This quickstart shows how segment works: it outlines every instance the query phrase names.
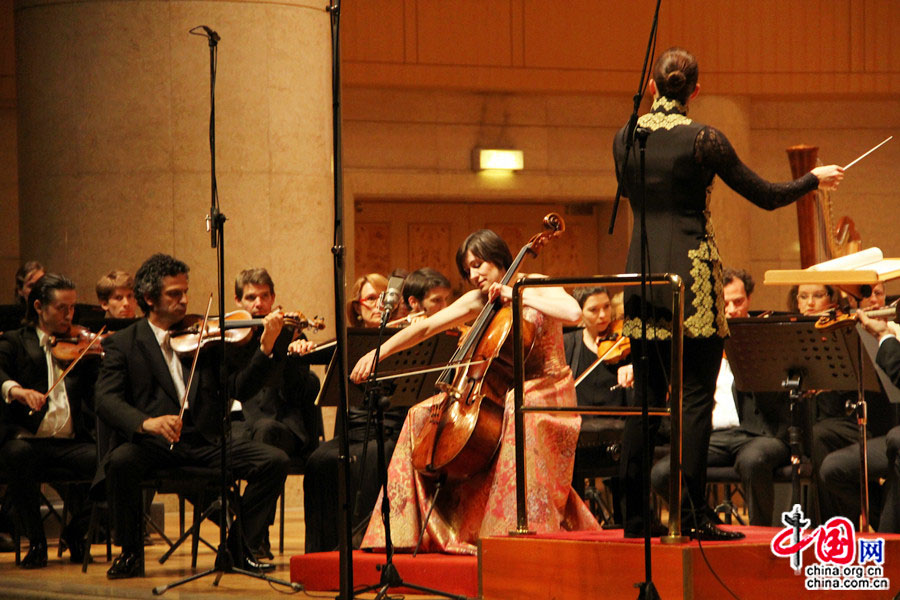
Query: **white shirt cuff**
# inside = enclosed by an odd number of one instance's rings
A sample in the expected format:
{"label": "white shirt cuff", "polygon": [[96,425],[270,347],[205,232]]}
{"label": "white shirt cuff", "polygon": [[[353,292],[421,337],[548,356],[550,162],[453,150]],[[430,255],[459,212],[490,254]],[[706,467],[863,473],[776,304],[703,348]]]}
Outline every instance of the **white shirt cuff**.
{"label": "white shirt cuff", "polygon": [[886,333],[881,336],[879,340],[879,347],[882,345],[885,340],[890,338],[894,338],[897,339],[895,335],[891,333]]}
{"label": "white shirt cuff", "polygon": [[20,384],[13,380],[8,380],[2,383],[2,395],[3,399],[6,404],[11,404],[12,400],[10,399],[9,394],[10,390],[15,387],[21,387]]}

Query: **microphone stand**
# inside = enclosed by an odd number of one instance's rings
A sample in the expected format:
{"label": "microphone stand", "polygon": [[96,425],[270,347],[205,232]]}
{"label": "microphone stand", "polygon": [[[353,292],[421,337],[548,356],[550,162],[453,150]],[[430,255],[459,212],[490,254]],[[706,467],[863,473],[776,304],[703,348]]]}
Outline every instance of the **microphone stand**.
{"label": "microphone stand", "polygon": [[[651,131],[637,126],[639,108],[648,81],[648,67],[655,47],[661,0],[657,1],[637,92],[633,97],[633,109],[625,129],[625,149],[622,167],[619,171],[618,185],[612,211],[608,233],[612,235],[627,172],[628,163],[636,138],[640,148],[640,168],[638,185],[640,201],[640,258],[641,266],[640,277],[641,352],[638,360],[642,366],[640,376],[636,382],[638,392],[641,398],[642,466],[642,517],[644,525],[644,554],[645,580],[635,585],[639,588],[638,600],[659,600],[660,596],[652,580],[652,562],[650,530],[650,455],[651,449],[649,430],[648,382],[649,352],[647,335],[649,258],[648,254],[649,244],[646,229],[646,200],[645,157],[646,141]],[[634,195],[636,189],[629,192]]]}
{"label": "microphone stand", "polygon": [[[336,435],[339,447],[338,468],[338,503],[342,517],[338,520],[339,548],[339,594],[336,600],[352,600],[354,596],[352,558],[352,517],[349,495],[351,473],[348,424],[349,416],[349,405],[347,337],[347,323],[339,316],[336,320],[336,345],[334,357],[339,392],[336,416]],[[343,223],[342,130],[340,56],[340,0],[331,0],[326,8],[330,17],[332,52],[332,114],[333,136],[333,211],[334,217],[333,232],[333,277],[335,316],[343,314],[345,303],[345,253]]]}
{"label": "microphone stand", "polygon": [[[230,415],[227,388],[227,375],[225,327],[220,327],[220,350],[219,379],[215,399],[221,411],[220,478],[220,501],[219,544],[213,568],[152,589],[153,595],[161,595],[168,590],[215,573],[213,585],[217,587],[221,578],[226,573],[237,573],[287,587],[297,592],[303,589],[301,585],[233,566],[235,562],[228,547],[228,525],[229,495],[233,488],[233,480],[228,471],[228,445],[231,441],[230,430]],[[210,53],[210,99],[211,103],[209,132],[211,159],[211,208],[206,218],[207,227],[211,234],[211,245],[217,252],[217,274],[219,314],[224,316],[224,225],[226,218],[219,208],[215,170],[215,82],[216,76],[218,33],[205,26],[198,26],[189,32],[195,35],[201,35],[208,38]],[[239,519],[233,533],[237,540],[236,546],[242,550],[245,546],[241,530],[242,520]],[[197,29],[203,29],[205,33],[198,33]]]}

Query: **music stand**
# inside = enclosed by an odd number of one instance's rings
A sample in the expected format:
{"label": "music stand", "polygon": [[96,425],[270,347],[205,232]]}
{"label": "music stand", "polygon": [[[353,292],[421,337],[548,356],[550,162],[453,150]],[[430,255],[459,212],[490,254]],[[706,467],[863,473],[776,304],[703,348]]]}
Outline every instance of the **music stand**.
{"label": "music stand", "polygon": [[862,529],[868,518],[865,403],[862,390],[880,391],[874,369],[862,369],[862,343],[855,327],[844,327],[827,331],[814,328],[818,317],[787,316],[762,319],[756,318],[741,318],[728,320],[731,336],[726,342],[726,353],[734,374],[736,389],[746,392],[764,392],[789,391],[791,422],[789,429],[792,473],[792,504],[799,504],[799,472],[802,399],[808,390],[858,391],[859,397],[857,407],[861,449]]}
{"label": "music stand", "polygon": [[[401,370],[412,370],[434,366],[446,365],[456,348],[459,336],[449,332],[434,336],[413,347],[384,358],[379,362],[379,371],[383,374]],[[395,378],[396,387],[390,404],[397,407],[408,407],[417,403],[425,397],[434,389],[440,371]],[[375,347],[378,342],[378,330],[374,328],[348,328],[348,364],[353,365],[364,355]],[[316,401],[317,406],[338,406],[339,390],[333,357],[329,363],[323,383]],[[350,384],[349,389],[349,406],[358,407],[364,405],[364,385]],[[399,331],[399,329],[386,329],[382,342]]]}

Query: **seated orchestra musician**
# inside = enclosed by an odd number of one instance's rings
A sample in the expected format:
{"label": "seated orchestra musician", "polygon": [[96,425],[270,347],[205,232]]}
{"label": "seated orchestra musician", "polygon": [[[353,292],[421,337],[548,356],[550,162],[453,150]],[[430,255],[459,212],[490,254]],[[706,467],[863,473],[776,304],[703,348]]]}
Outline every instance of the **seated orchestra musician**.
{"label": "seated orchestra musician", "polygon": [[[816,393],[813,400],[810,458],[817,482],[817,498],[822,523],[835,516],[840,516],[842,511],[839,500],[822,479],[822,468],[825,458],[831,453],[859,441],[859,430],[855,416],[848,408],[848,402],[855,402],[857,392],[843,392],[823,390]],[[817,284],[804,284],[790,288],[788,296],[788,310],[807,316],[819,316],[839,306],[841,299],[840,291],[833,286]],[[891,410],[883,395],[867,393],[869,421],[868,435],[884,435],[893,420],[890,416]]]}
{"label": "seated orchestra musician", "polygon": [[[320,385],[318,377],[298,358],[287,354],[288,345],[298,336],[305,340],[303,333],[285,325],[273,346],[272,368],[259,391],[241,401],[234,400],[231,407],[232,431],[236,438],[243,437],[279,448],[293,459],[303,461],[318,445],[318,414],[314,404]],[[235,280],[235,304],[254,318],[262,318],[272,313],[276,297],[274,282],[265,267],[241,270]],[[237,364],[248,363],[259,346],[262,330],[255,329],[249,341],[234,349]],[[257,552],[260,557],[272,558],[267,529],[261,546]],[[269,524],[274,522],[276,508],[273,504]],[[299,313],[287,312],[284,317],[300,317]]]}
{"label": "seated orchestra musician", "polygon": [[[859,431],[853,418],[851,428],[845,426],[846,436],[851,443],[824,456],[820,469],[820,477],[823,482],[830,512],[822,517],[841,516],[857,522],[861,513],[860,486],[861,477],[860,466]],[[870,524],[877,529],[879,525],[880,510],[882,497],[879,479],[886,478],[890,467],[888,459],[887,440],[891,433],[886,431],[896,423],[892,408],[886,405],[883,395],[866,392],[869,416],[867,433],[872,437],[867,440],[867,455],[869,490]],[[872,287],[871,294],[858,302],[858,308],[865,310],[879,309],[885,307],[885,291],[883,282]],[[879,320],[873,325],[870,319],[870,328],[878,338],[878,326],[884,322]],[[879,357],[886,355],[894,344],[889,343],[883,354],[879,348]],[[882,346],[890,334],[886,332],[880,341]],[[848,396],[851,400],[856,398],[852,391]]]}
{"label": "seated orchestra musician", "polygon": [[[570,366],[575,381],[577,402],[579,406],[597,406],[622,407],[626,405],[626,391],[632,384],[633,371],[630,366],[630,355],[623,350],[630,347],[629,339],[621,336],[621,328],[614,326],[615,318],[610,294],[605,286],[575,288],[573,296],[581,307],[581,327],[565,334],[563,338],[566,362]],[[585,414],[581,416],[582,422],[578,449],[576,453],[576,467],[599,461],[614,463],[616,459],[607,452],[613,443],[617,448],[623,423],[621,417],[609,417]],[[616,522],[621,522],[619,477],[610,477],[603,482],[613,495],[613,512]],[[584,494],[584,481],[579,481],[577,471],[573,480],[573,487],[580,496]],[[597,456],[594,452],[600,452],[604,456]]]}
{"label": "seated orchestra musician", "polygon": [[132,319],[136,317],[137,302],[134,295],[133,286],[133,277],[126,271],[116,269],[101,277],[96,284],[96,294],[101,307],[105,312],[106,318],[119,319]]}
{"label": "seated orchestra musician", "polygon": [[[141,574],[140,535],[141,503],[140,482],[155,469],[191,465],[219,468],[222,421],[217,395],[220,370],[217,344],[200,352],[188,395],[184,391],[192,365],[191,356],[181,357],[172,350],[169,331],[186,317],[188,298],[188,266],[171,256],[156,254],[145,261],[135,275],[134,293],[146,317],[111,336],[104,343],[105,354],[96,385],[95,401],[98,414],[115,432],[119,440],[99,462],[97,484],[105,477],[114,515],[117,543],[123,549],[106,574],[111,579],[132,577]],[[282,450],[252,440],[232,440],[229,449],[233,476],[248,482],[240,499],[239,516],[229,531],[228,544],[236,566],[249,570],[268,570],[275,565],[257,562],[247,548],[259,548],[287,472],[288,457]],[[257,392],[272,368],[272,353],[283,323],[283,314],[274,311],[264,319],[263,332],[251,358],[228,374],[228,397],[244,400]],[[179,415],[184,398],[183,416]]]}
{"label": "seated orchestra musician", "polygon": [[[390,511],[393,542],[397,548],[414,548],[421,542],[422,551],[475,554],[480,537],[508,532],[516,523],[513,392],[504,393],[504,420],[499,436],[499,447],[486,469],[443,485],[420,541],[420,529],[433,499],[435,481],[414,469],[415,441],[431,421],[432,409],[446,397],[443,393],[410,408],[389,466]],[[536,413],[525,419],[527,446],[527,481],[530,527],[541,532],[569,529],[597,529],[597,522],[571,487],[573,459],[580,423],[578,415],[563,416],[552,413]],[[442,310],[394,335],[381,346],[381,356],[391,355],[443,331],[471,322],[489,302],[499,299],[504,303],[510,301],[512,288],[500,282],[514,261],[506,243],[492,230],[479,230],[469,236],[460,246],[455,259],[460,273],[474,288]],[[578,303],[561,288],[529,288],[523,293],[524,318],[535,326],[535,341],[526,362],[525,404],[540,406],[575,406],[576,400],[571,371],[565,361],[562,339],[562,323],[576,323],[580,317]],[[372,518],[362,545],[366,548],[385,547],[383,520]],[[351,373],[352,381],[364,382],[374,366],[374,350],[362,357]],[[374,513],[380,514],[380,499]]]}
{"label": "seated orchestra musician", "polygon": [[35,283],[44,275],[45,270],[42,264],[37,261],[27,261],[18,269],[15,275],[15,282],[14,299],[16,304],[25,307],[29,298],[30,292]]}
{"label": "seated orchestra musician", "polygon": [[[40,513],[39,490],[42,475],[50,468],[61,469],[76,479],[90,481],[96,469],[97,457],[94,435],[93,388],[97,372],[97,360],[88,358],[79,362],[60,384],[53,387],[62,374],[66,365],[54,355],[50,340],[55,336],[69,337],[77,298],[75,283],[60,275],[47,273],[35,282],[29,293],[25,327],[4,333],[0,341],[0,379],[3,401],[0,423],[0,472],[9,484],[9,491],[25,536],[29,539],[30,548],[20,565],[27,570],[47,566],[47,545]],[[69,548],[72,562],[81,562],[83,555],[83,535],[87,528],[90,510],[85,501],[87,489],[87,484],[68,496],[69,508],[72,519],[63,529],[61,538]]]}
{"label": "seated orchestra musician", "polygon": [[[339,509],[336,502],[338,485],[337,472],[339,441],[333,438],[318,447],[309,458],[304,476],[304,511],[306,530],[305,553],[331,551],[337,549]],[[357,459],[351,462],[351,487],[348,494],[353,512],[353,526],[358,532],[367,521],[378,494],[377,456],[373,425],[366,440],[367,409],[351,406],[348,426],[350,453]],[[430,268],[424,268],[413,272],[405,280],[400,294],[411,316],[424,310],[426,315],[430,315],[446,306],[451,284],[444,275]],[[380,294],[387,289],[388,280],[379,274],[369,274],[357,279],[348,296],[347,316],[349,324],[367,327],[379,327],[381,321]],[[385,411],[386,458],[390,460],[407,408],[393,408]],[[308,342],[295,342],[291,348],[301,353],[314,349],[315,345]],[[360,466],[363,449],[367,446],[366,465]]]}
{"label": "seated orchestra musician", "polygon": [[[885,533],[900,533],[900,427],[892,427],[884,437],[871,440],[868,452],[870,476],[885,476],[882,507],[879,519],[872,518],[872,524],[877,523],[877,531]],[[894,385],[900,387],[900,327],[897,323],[869,317],[863,313],[858,317],[868,331],[878,339],[879,346],[876,356],[876,362],[887,374]],[[876,457],[872,450],[883,451],[886,455]],[[859,485],[857,478],[857,494]]]}
{"label": "seated orchestra musician", "polygon": [[[789,463],[788,427],[790,423],[789,406],[784,393],[756,393],[736,391],[733,371],[727,358],[723,356],[717,380],[708,455],[708,466],[734,466],[741,479],[751,525],[771,526],[774,507],[774,469]],[[723,295],[727,319],[750,317],[750,303],[755,283],[747,271],[725,268],[723,275]],[[669,460],[661,460],[653,467],[651,478],[654,489],[663,499],[668,497]]]}

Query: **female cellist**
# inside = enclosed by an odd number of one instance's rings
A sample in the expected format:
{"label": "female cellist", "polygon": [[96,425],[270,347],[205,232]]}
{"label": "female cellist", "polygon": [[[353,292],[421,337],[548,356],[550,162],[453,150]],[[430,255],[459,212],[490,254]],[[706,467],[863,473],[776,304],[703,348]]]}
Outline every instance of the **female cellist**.
{"label": "female cellist", "polygon": [[[506,396],[505,415],[499,449],[488,470],[474,474],[463,482],[447,484],[430,516],[421,546],[423,550],[475,555],[478,538],[507,532],[516,522],[513,407],[511,390]],[[570,485],[580,418],[537,413],[526,418],[529,524],[538,531],[557,531],[563,526],[574,530],[599,527]],[[492,230],[479,230],[469,236],[458,249],[456,259],[460,274],[475,287],[446,308],[396,334],[380,348],[383,357],[412,346],[433,335],[473,320],[487,303],[499,298],[508,303],[513,289],[500,283],[513,260],[507,244]],[[570,406],[576,403],[571,371],[563,359],[562,322],[575,323],[581,316],[577,302],[561,288],[529,288],[523,293],[524,317],[537,325],[535,343],[526,363],[525,405]],[[435,397],[410,409],[389,467],[392,537],[396,548],[413,548],[419,541],[419,527],[431,505],[432,483],[412,468],[413,444],[429,416]],[[362,547],[384,547],[383,524],[377,519],[371,521]],[[373,367],[374,351],[361,358],[350,375],[356,383],[365,380]]]}

